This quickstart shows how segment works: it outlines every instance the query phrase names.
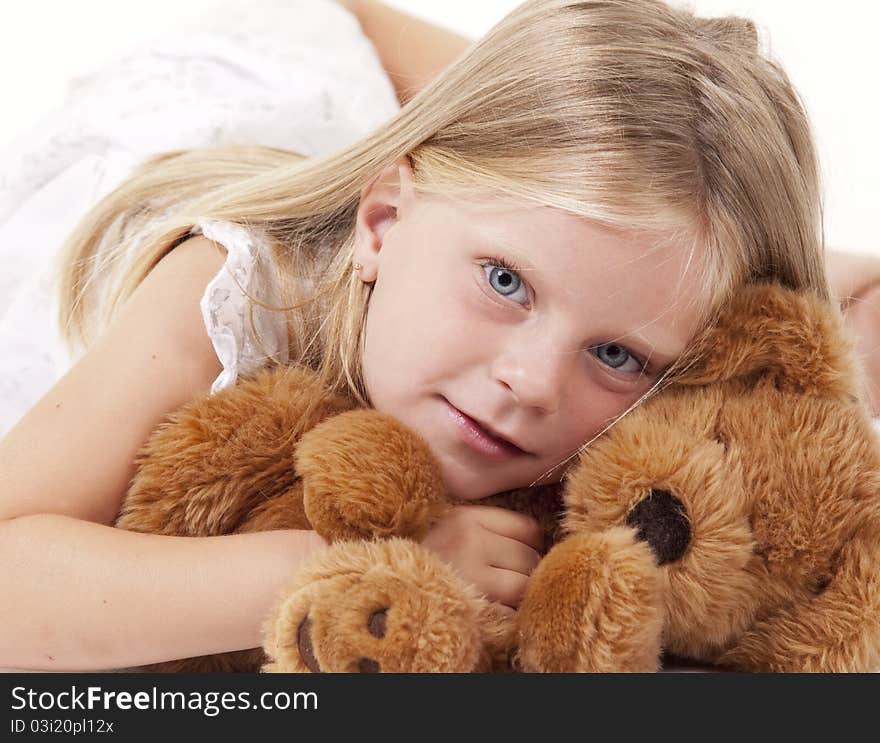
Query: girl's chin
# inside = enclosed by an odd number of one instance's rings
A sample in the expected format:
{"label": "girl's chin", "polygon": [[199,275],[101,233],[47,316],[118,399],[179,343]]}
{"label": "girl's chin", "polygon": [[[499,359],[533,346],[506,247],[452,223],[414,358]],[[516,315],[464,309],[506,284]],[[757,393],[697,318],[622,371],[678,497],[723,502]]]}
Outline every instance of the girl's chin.
{"label": "girl's chin", "polygon": [[[462,501],[477,501],[502,492],[520,487],[515,484],[500,482],[499,472],[482,472],[469,470],[459,462],[451,461],[440,455],[438,460],[446,494],[451,500]],[[507,480],[511,479],[508,475]]]}
{"label": "girl's chin", "polygon": [[483,480],[482,482],[476,482],[472,478],[465,480],[460,480],[444,481],[447,495],[451,500],[460,501],[478,501],[488,497],[505,491],[512,488],[508,488],[500,486],[496,487]]}
{"label": "girl's chin", "polygon": [[493,493],[487,490],[485,483],[480,484],[460,478],[450,477],[451,478],[444,477],[444,484],[447,495],[451,500],[464,501],[475,501],[489,496]]}

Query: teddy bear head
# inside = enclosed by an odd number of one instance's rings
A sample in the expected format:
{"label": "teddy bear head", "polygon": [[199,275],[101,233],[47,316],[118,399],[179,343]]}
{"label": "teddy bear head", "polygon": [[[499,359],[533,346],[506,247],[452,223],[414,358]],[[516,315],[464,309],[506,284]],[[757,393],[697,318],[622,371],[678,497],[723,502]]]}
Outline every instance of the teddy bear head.
{"label": "teddy bear head", "polygon": [[660,648],[674,655],[750,670],[851,670],[877,663],[880,643],[880,455],[868,413],[857,396],[861,379],[837,310],[812,294],[761,283],[739,292],[700,339],[693,361],[670,387],[619,419],[605,434],[587,447],[566,479],[564,533],[569,536],[629,529],[631,539],[648,545],[654,561],[644,564],[630,582],[651,586],[651,590],[605,599],[606,603],[654,601]]}

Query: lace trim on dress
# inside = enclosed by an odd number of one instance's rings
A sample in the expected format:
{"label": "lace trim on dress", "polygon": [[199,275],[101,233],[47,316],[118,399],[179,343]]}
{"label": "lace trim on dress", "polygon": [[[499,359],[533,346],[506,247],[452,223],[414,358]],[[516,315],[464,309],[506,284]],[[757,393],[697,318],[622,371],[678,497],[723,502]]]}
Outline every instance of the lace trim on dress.
{"label": "lace trim on dress", "polygon": [[[212,384],[211,394],[235,384],[237,379],[271,363],[287,364],[289,354],[284,313],[271,311],[250,302],[245,292],[265,303],[272,305],[278,304],[278,294],[265,269],[267,258],[265,245],[240,224],[214,220],[201,220],[191,229],[190,234],[201,234],[223,246],[228,253],[223,267],[207,286],[200,302],[200,306],[207,331],[223,370]],[[254,329],[251,327],[252,312]]]}

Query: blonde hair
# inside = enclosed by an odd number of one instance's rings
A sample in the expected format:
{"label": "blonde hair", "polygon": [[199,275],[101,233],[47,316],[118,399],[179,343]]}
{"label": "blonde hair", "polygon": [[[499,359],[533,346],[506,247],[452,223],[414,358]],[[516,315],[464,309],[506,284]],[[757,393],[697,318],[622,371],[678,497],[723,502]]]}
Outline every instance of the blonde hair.
{"label": "blonde hair", "polygon": [[[230,220],[255,231],[272,250],[289,330],[289,359],[317,369],[321,385],[369,405],[360,365],[363,325],[371,289],[351,270],[354,223],[362,189],[397,158],[409,155],[417,188],[423,192],[499,194],[572,212],[618,229],[643,231],[661,240],[684,242],[705,255],[703,281],[717,308],[739,284],[771,278],[793,288],[810,288],[827,299],[818,166],[806,113],[784,70],[760,51],[755,25],[742,18],[704,19],[656,0],[533,0],[515,9],[376,132],[329,156],[307,160],[289,151],[259,146],[230,146],[165,153],[151,159],[85,216],[66,243],[60,274],[61,326],[69,345],[88,344],[160,259],[188,236],[197,219]],[[312,277],[315,289],[307,297],[300,283],[303,276]],[[107,282],[100,294],[95,286],[98,276]]]}

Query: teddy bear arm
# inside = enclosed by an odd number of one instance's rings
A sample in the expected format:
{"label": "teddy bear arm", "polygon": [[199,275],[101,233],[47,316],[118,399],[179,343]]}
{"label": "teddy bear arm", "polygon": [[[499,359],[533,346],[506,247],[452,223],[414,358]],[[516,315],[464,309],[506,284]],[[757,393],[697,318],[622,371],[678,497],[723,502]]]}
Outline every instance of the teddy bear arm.
{"label": "teddy bear arm", "polygon": [[289,529],[298,530],[311,530],[312,528],[304,511],[301,481],[297,480],[288,490],[275,497],[265,500],[250,510],[240,527],[235,531],[242,533]]}
{"label": "teddy bear arm", "polygon": [[370,409],[358,409],[330,417],[305,434],[299,442],[295,455],[295,470],[303,482],[305,511],[314,529],[329,541],[397,536],[420,539],[450,506],[443,487],[441,473],[427,443],[413,430],[389,415]]}
{"label": "teddy bear arm", "polygon": [[602,532],[576,534],[555,545],[531,575],[517,618],[517,645],[516,666],[527,672],[652,672],[659,669],[662,625],[660,575],[650,548],[645,542],[637,540],[633,528],[617,527]]}
{"label": "teddy bear arm", "polygon": [[[302,434],[321,420],[350,408],[351,402],[340,396],[320,393],[313,388],[313,372],[294,366],[281,366],[264,369],[213,395],[200,396],[183,405],[153,431],[136,458],[137,469],[116,520],[116,527],[143,532],[190,536],[209,536],[233,533],[259,509],[263,514],[262,523],[268,523],[262,506],[280,497],[289,504],[298,490],[293,460],[296,445]],[[288,527],[272,524],[274,529]],[[276,507],[274,515],[282,515]]]}
{"label": "teddy bear arm", "polygon": [[717,664],[741,670],[767,672],[864,672],[880,670],[880,559],[877,547],[880,535],[861,533],[845,545],[841,552],[836,571],[821,593],[810,601],[787,607],[757,622],[728,650],[717,659]]}

